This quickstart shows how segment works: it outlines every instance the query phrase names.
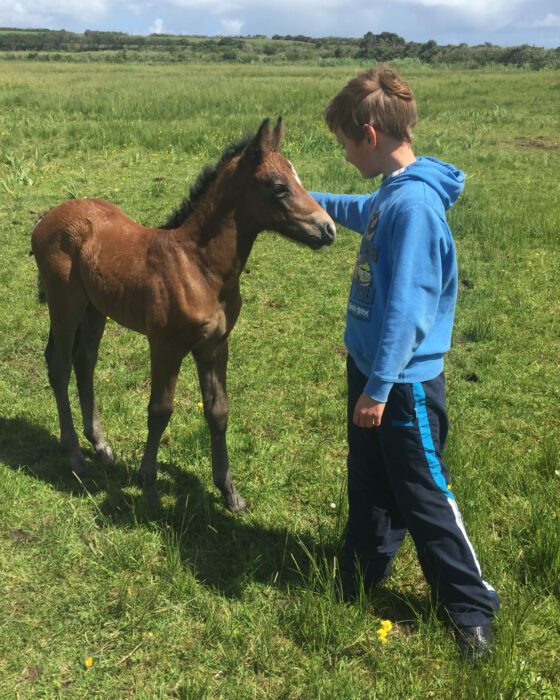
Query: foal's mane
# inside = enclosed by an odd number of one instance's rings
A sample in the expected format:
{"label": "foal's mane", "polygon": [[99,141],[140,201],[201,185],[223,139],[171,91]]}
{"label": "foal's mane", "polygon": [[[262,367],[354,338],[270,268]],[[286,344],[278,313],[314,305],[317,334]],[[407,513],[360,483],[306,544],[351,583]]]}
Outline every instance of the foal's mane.
{"label": "foal's mane", "polygon": [[253,137],[249,135],[229,145],[224,151],[216,164],[205,166],[198,176],[194,184],[190,189],[189,196],[184,198],[179,208],[174,211],[169,217],[167,221],[161,228],[166,229],[174,229],[180,227],[194,210],[201,197],[215,179],[222,167],[243,151]]}

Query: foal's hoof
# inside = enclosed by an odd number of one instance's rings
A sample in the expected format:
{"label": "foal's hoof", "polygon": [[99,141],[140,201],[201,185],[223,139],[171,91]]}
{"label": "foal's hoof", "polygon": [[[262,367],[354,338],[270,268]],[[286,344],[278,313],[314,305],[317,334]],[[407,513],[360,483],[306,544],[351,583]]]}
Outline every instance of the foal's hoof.
{"label": "foal's hoof", "polygon": [[80,480],[83,480],[87,478],[91,475],[90,467],[81,454],[78,456],[70,459],[70,466],[72,474]]}
{"label": "foal's hoof", "polygon": [[161,500],[156,487],[156,480],[153,474],[145,471],[141,467],[137,475],[137,481],[142,490],[147,503],[150,510],[159,510],[161,507]]}
{"label": "foal's hoof", "polygon": [[245,515],[249,514],[246,502],[238,493],[226,499],[230,508],[233,513],[241,515]]}
{"label": "foal's hoof", "polygon": [[144,487],[144,495],[146,499],[149,509],[153,511],[159,511],[161,508],[161,499],[159,495],[155,486]]}
{"label": "foal's hoof", "polygon": [[105,462],[110,463],[114,461],[115,457],[113,452],[110,446],[106,443],[103,445],[98,446],[100,447],[95,448],[96,456]]}

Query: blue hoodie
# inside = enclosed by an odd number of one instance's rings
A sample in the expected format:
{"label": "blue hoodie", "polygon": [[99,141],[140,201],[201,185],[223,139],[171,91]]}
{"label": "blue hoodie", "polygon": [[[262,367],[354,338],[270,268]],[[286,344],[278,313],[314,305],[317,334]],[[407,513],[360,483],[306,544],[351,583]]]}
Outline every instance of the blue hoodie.
{"label": "blue hoodie", "polygon": [[457,199],[463,188],[465,175],[452,166],[432,158],[421,157],[403,170],[383,178],[380,188],[370,196],[336,195],[325,193],[310,193],[337,223],[362,234],[362,242],[353,277],[347,311],[345,342],[348,352],[362,373],[369,378],[364,390],[373,399],[385,403],[393,383],[424,382],[439,375],[443,369],[443,354],[449,350],[457,292],[457,270],[454,243],[444,214]]}

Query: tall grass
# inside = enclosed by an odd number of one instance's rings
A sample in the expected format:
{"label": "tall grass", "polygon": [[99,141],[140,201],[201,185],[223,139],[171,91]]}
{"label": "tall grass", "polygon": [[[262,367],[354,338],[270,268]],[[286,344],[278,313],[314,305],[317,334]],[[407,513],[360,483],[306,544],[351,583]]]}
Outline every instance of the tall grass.
{"label": "tall grass", "polygon": [[[454,491],[486,577],[497,588],[504,602],[497,621],[497,655],[486,668],[463,667],[447,629],[432,605],[410,541],[406,539],[386,587],[348,607],[336,602],[337,555],[345,520],[344,353],[342,336],[346,298],[358,240],[343,229],[334,248],[314,253],[266,232],[258,240],[241,283],[245,306],[231,340],[229,445],[238,487],[250,503],[251,515],[239,519],[226,511],[211,482],[208,440],[193,363],[185,360],[177,391],[177,408],[159,453],[163,515],[152,520],[134,479],[142,453],[149,388],[146,340],[109,322],[96,371],[100,413],[118,460],[111,467],[93,462],[94,480],[83,485],[70,478],[58,452],[56,412],[42,356],[48,330],[46,309],[36,304],[36,270],[28,255],[30,231],[37,214],[70,197],[104,197],[144,224],[162,223],[206,163],[217,159],[225,146],[269,117],[284,116],[287,126],[284,148],[308,189],[366,193],[372,186],[347,166],[321,120],[323,105],[355,70],[347,67],[107,66],[0,63],[0,284],[3,306],[0,327],[0,697],[281,698],[558,698],[560,542],[558,420],[560,369],[558,270],[559,73],[421,71],[410,65],[404,73],[416,90],[420,111],[415,144],[416,153],[438,156],[465,170],[468,186],[449,216],[457,245],[460,287],[453,346],[447,358],[448,401],[452,427],[446,454]],[[386,644],[380,643],[375,632],[384,618],[394,623]]]}

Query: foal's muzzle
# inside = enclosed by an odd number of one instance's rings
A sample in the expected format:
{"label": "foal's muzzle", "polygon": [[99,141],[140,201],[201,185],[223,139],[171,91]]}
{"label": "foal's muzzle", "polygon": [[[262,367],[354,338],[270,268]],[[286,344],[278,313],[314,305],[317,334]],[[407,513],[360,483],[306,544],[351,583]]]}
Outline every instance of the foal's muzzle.
{"label": "foal's muzzle", "polygon": [[330,245],[335,242],[336,234],[336,229],[334,223],[328,222],[321,228],[321,242],[325,245]]}
{"label": "foal's muzzle", "polygon": [[331,219],[320,226],[319,229],[320,235],[312,235],[307,242],[312,249],[318,249],[324,246],[328,246],[334,243],[336,236],[336,229]]}

